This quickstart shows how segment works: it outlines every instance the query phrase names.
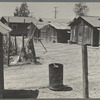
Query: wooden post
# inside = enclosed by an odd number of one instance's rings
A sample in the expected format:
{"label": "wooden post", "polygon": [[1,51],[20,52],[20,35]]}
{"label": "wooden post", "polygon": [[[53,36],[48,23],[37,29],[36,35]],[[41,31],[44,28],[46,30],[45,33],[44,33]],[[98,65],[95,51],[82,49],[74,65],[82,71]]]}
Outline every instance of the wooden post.
{"label": "wooden post", "polygon": [[24,41],[24,32],[22,35],[22,52],[25,56],[25,52]]}
{"label": "wooden post", "polygon": [[3,42],[3,36],[0,32],[0,98],[4,97],[3,96],[4,84],[4,79],[3,66],[3,44],[2,46]]}
{"label": "wooden post", "polygon": [[88,87],[88,64],[87,51],[87,46],[88,45],[84,44],[82,46],[82,60],[83,74],[83,97],[85,98],[89,98],[89,93],[88,90],[89,92]]}
{"label": "wooden post", "polygon": [[22,34],[22,48],[24,48],[24,34]]}
{"label": "wooden post", "polygon": [[33,37],[30,41],[32,54],[33,54],[34,63],[37,63],[36,55],[34,46],[33,39]]}
{"label": "wooden post", "polygon": [[[8,38],[6,34],[6,45],[9,45],[8,44]],[[6,56],[7,54],[7,46],[6,47]]]}
{"label": "wooden post", "polygon": [[10,36],[9,34],[8,41],[8,67],[10,64]]}
{"label": "wooden post", "polygon": [[15,51],[17,55],[17,44],[16,35],[15,37]]}

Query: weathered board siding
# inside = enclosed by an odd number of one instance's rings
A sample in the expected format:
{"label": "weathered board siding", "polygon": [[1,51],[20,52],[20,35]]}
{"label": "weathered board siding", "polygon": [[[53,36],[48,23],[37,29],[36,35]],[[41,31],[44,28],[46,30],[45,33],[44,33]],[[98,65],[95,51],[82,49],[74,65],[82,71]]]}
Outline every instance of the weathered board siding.
{"label": "weathered board siding", "polygon": [[57,42],[57,31],[52,27],[49,26],[51,25],[47,25],[41,29],[40,32],[40,36],[43,41],[48,42]]}
{"label": "weathered board siding", "polygon": [[49,25],[46,25],[45,27],[41,29],[40,36],[42,40],[42,41],[49,42],[47,43],[52,42],[63,43],[67,43],[70,38],[70,33],[67,33],[67,30],[56,29],[53,27]]}
{"label": "weathered board siding", "polygon": [[98,45],[99,41],[100,41],[99,38],[99,30],[98,32],[97,28],[95,28],[90,25],[86,22],[82,20],[79,20],[77,23],[71,26],[71,35],[70,39],[71,41],[76,43],[79,44],[85,43],[91,45]]}

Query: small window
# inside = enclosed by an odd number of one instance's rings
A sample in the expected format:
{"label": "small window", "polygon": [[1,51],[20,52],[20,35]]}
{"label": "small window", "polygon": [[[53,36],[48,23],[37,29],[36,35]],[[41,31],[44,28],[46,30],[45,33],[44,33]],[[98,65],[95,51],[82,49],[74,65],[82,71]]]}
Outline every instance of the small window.
{"label": "small window", "polygon": [[17,30],[17,25],[15,24],[13,24],[12,27],[13,30]]}

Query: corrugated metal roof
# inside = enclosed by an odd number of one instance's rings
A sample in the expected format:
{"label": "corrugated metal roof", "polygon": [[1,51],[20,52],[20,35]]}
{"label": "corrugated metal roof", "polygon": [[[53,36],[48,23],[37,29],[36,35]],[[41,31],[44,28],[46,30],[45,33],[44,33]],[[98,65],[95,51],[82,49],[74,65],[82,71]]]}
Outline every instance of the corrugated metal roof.
{"label": "corrugated metal roof", "polygon": [[34,17],[21,17],[9,16],[5,16],[1,17],[3,18],[8,22],[9,19],[9,22],[14,23],[24,23],[24,19],[25,21],[25,23],[29,23],[33,22],[35,25],[37,23],[37,19]]}
{"label": "corrugated metal roof", "polygon": [[0,23],[0,33],[5,34],[10,33],[8,32],[12,31],[12,29],[1,22]]}
{"label": "corrugated metal roof", "polygon": [[70,29],[70,28],[67,23],[62,23],[58,22],[60,23],[54,22],[48,24],[50,24],[50,25],[57,29],[63,29],[61,30],[69,29]]}

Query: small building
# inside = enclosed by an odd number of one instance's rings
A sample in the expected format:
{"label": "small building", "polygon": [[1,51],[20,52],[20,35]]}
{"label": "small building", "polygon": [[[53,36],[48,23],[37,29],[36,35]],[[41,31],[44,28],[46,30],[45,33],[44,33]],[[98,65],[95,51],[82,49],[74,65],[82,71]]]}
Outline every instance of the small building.
{"label": "small building", "polygon": [[22,36],[23,33],[25,37],[26,34],[27,36],[27,28],[30,24],[32,21],[35,25],[37,23],[37,19],[34,17],[21,17],[9,16],[5,16],[1,18],[1,22],[8,25],[12,30],[12,32],[10,32],[10,35],[13,36]]}
{"label": "small building", "polygon": [[48,42],[52,42],[63,43],[67,43],[70,38],[70,28],[67,23],[69,22],[69,20],[65,21],[67,20],[53,19],[48,19],[44,18],[46,19],[42,19],[38,20],[41,22],[39,23],[45,23],[45,25],[41,28],[40,29],[40,38],[45,41]]}
{"label": "small building", "polygon": [[71,28],[71,32],[70,41],[74,43],[81,44],[83,43],[94,46],[98,46],[100,43],[100,16],[83,16],[85,17],[81,16],[79,17],[74,19],[69,25]]}

